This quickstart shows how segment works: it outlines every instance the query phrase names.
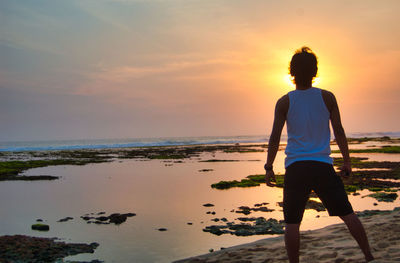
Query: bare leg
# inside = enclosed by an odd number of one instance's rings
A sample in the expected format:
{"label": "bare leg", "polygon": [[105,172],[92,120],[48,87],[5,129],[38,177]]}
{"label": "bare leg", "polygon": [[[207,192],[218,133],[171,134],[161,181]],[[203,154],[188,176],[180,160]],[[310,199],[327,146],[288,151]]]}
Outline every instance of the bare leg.
{"label": "bare leg", "polygon": [[353,237],[357,242],[361,249],[364,254],[365,258],[367,262],[373,260],[374,258],[371,253],[371,252],[367,236],[365,232],[365,230],[361,222],[358,218],[354,213],[345,216],[341,216],[339,217],[343,220],[350,232]]}
{"label": "bare leg", "polygon": [[300,239],[299,228],[300,224],[286,224],[285,231],[285,243],[288,256],[289,260],[290,263],[298,263],[299,261],[299,253]]}

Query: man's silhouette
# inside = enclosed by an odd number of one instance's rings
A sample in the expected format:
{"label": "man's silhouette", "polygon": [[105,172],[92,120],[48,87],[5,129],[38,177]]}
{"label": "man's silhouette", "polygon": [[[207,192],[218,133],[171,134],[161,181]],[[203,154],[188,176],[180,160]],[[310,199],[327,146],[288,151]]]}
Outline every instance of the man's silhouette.
{"label": "man's silhouette", "polygon": [[341,123],[339,109],[334,95],[328,91],[312,87],[312,81],[317,73],[317,59],[314,53],[307,47],[303,47],[293,55],[290,65],[290,73],[296,85],[296,89],[290,92],[279,99],[276,105],[273,127],[269,142],[267,161],[265,165],[266,175],[266,182],[268,186],[275,186],[271,182],[275,179],[272,165],[278,150],[282,130],[286,120],[287,126],[288,140],[286,148],[284,194],[283,201],[284,217],[286,225],[285,232],[285,243],[290,263],[299,262],[299,247],[300,243],[299,228],[303,215],[306,203],[312,190],[318,195],[331,216],[338,216],[344,221],[352,235],[358,243],[364,254],[366,261],[373,260],[365,230],[358,218],[354,213],[346,193],[341,179],[336,173],[332,165],[332,159],[330,155],[330,135],[329,120],[330,120],[338,146],[343,156],[344,163],[341,169],[341,173],[348,176],[351,172],[351,165],[345,133]]}

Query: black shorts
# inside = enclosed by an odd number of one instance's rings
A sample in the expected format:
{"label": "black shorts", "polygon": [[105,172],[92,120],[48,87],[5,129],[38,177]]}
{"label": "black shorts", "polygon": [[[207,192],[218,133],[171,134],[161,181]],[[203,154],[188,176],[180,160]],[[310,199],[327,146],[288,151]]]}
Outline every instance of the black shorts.
{"label": "black shorts", "polygon": [[353,211],[351,204],[350,204],[341,179],[336,173],[332,165],[327,163],[315,161],[297,161],[286,168],[284,184],[284,192],[283,205],[285,222],[289,224],[301,223],[306,203],[308,201],[311,190],[313,190],[318,196],[327,210],[330,216],[344,216],[352,213]]}

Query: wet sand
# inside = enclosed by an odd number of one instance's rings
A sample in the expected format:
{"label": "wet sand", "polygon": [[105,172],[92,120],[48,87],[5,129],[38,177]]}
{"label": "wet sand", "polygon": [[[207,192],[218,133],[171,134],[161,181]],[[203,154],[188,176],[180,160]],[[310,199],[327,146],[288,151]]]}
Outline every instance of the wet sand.
{"label": "wet sand", "polygon": [[[315,230],[301,232],[300,262],[305,262],[309,263],[316,262],[334,262],[338,263],[357,262],[365,262],[363,255],[356,242],[351,236],[345,225],[342,223]],[[263,239],[258,241],[224,249],[211,253],[178,261],[174,263],[201,262],[207,263],[216,262],[278,262],[288,262],[284,245],[283,236],[280,237]],[[360,218],[364,225],[368,236],[373,253],[376,259],[372,262],[400,262],[400,209],[398,208],[389,213],[363,217]]]}

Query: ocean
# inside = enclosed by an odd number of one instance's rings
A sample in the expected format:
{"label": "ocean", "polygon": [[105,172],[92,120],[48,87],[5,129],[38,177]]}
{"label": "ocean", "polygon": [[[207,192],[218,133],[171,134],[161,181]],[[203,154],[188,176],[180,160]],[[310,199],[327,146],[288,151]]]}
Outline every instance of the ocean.
{"label": "ocean", "polygon": [[[99,149],[118,148],[139,147],[164,146],[194,145],[215,144],[253,143],[266,143],[269,138],[267,135],[251,135],[249,136],[214,136],[192,137],[141,138],[104,139],[90,139],[68,140],[56,140],[34,141],[20,141],[0,142],[0,152],[11,151],[34,151],[59,150]],[[395,137],[400,137],[400,132],[376,132],[372,133],[348,133],[347,136],[352,138],[373,137],[380,137],[384,136]],[[286,135],[282,134],[282,142],[287,139]]]}

